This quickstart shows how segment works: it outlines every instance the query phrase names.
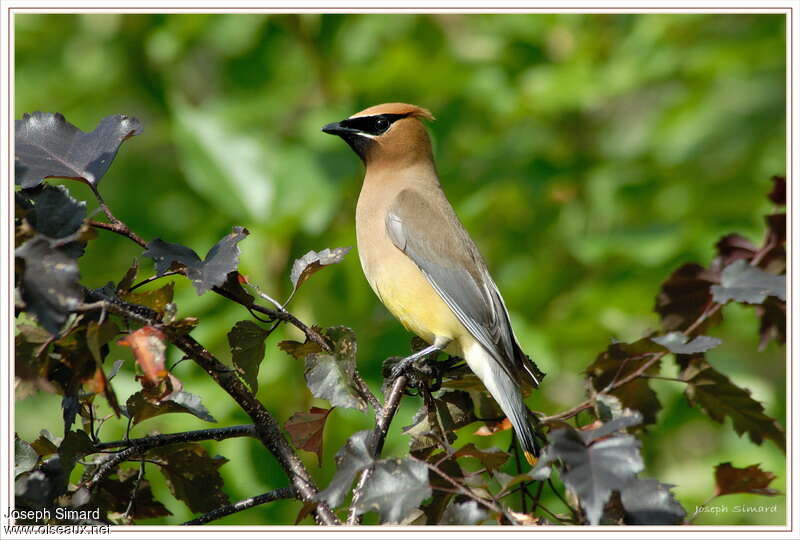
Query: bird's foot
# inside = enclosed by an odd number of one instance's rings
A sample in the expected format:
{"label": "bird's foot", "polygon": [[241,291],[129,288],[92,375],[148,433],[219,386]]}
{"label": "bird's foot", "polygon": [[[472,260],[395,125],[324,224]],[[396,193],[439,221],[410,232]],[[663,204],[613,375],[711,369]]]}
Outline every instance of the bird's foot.
{"label": "bird's foot", "polygon": [[405,374],[413,367],[415,370],[419,368],[418,363],[429,355],[441,350],[441,348],[435,345],[431,345],[413,354],[398,361],[392,368],[390,374],[390,379],[393,380]]}

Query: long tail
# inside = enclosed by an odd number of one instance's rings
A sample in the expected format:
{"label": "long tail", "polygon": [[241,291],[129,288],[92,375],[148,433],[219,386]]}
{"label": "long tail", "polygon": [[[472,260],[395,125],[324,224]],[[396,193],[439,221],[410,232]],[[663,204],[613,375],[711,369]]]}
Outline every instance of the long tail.
{"label": "long tail", "polygon": [[479,343],[475,342],[471,347],[464,351],[465,359],[470,368],[481,380],[511,422],[519,440],[528,464],[535,465],[539,453],[539,449],[536,442],[535,433],[529,418],[529,411],[523,400],[523,396],[516,382],[510,378],[497,362]]}

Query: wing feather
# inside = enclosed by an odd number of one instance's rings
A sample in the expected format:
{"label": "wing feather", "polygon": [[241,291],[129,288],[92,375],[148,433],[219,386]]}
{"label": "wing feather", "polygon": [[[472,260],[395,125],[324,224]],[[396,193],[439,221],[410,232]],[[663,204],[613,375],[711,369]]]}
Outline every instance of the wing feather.
{"label": "wing feather", "polygon": [[[444,204],[432,205],[416,190],[406,189],[401,191],[390,206],[386,219],[387,232],[394,245],[409,257],[415,263],[432,286],[469,332],[491,355],[511,378],[519,383],[537,386],[543,374],[521,350],[513,333],[505,304],[478,250],[446,200]],[[426,195],[445,198],[439,190]]]}

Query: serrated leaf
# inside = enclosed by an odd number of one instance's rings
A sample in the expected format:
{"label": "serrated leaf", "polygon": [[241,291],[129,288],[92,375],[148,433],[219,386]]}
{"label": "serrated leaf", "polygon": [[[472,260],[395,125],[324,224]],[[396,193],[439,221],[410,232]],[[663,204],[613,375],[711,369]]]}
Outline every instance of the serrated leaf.
{"label": "serrated leaf", "polygon": [[383,460],[376,463],[373,471],[366,483],[361,497],[356,505],[356,509],[359,515],[371,510],[379,511],[381,523],[397,523],[407,516],[420,505],[425,498],[429,497],[432,493],[428,478],[428,467],[423,463],[409,458]]}
{"label": "serrated leaf", "polygon": [[772,440],[785,452],[785,432],[776,420],[764,414],[764,406],[752,398],[749,391],[737,386],[726,376],[715,369],[702,357],[693,359],[680,376],[688,383],[686,395],[692,405],[697,406],[715,421],[722,423],[726,416],[731,418],[735,430],[740,436],[746,432],[754,443],[761,444],[765,438]]}
{"label": "serrated leaf", "polygon": [[147,455],[156,458],[172,494],[187,505],[191,511],[196,513],[207,512],[229,503],[229,498],[223,490],[224,481],[218,470],[223,465],[229,461],[225,457],[219,456],[211,457],[202,445],[194,443],[172,445],[151,450]]}
{"label": "serrated leaf", "polygon": [[372,430],[364,430],[356,433],[350,437],[345,445],[336,453],[335,460],[337,467],[337,471],[326,489],[316,494],[312,499],[318,502],[325,502],[332,508],[339,506],[352,485],[354,478],[360,471],[374,463],[371,451],[368,446]]}
{"label": "serrated leaf", "polygon": [[33,447],[27,442],[15,435],[14,456],[14,478],[25,472],[32,470],[36,465],[40,456]]}
{"label": "serrated leaf", "polygon": [[298,289],[310,276],[324,267],[341,262],[345,256],[351,249],[350,247],[339,247],[332,249],[327,248],[318,252],[310,251],[300,258],[294,261],[290,275],[290,279],[293,286],[294,290]]}
{"label": "serrated leaf", "polygon": [[684,334],[680,332],[671,332],[663,336],[651,338],[652,341],[666,348],[671,352],[677,354],[692,354],[703,353],[721,344],[722,340],[717,338],[706,336],[698,336],[691,340]]}
{"label": "serrated leaf", "polygon": [[161,502],[155,500],[149,481],[146,477],[138,478],[138,469],[127,469],[119,469],[116,475],[110,475],[102,479],[95,487],[92,494],[91,502],[105,513],[123,514],[129,510],[128,518],[132,522],[141,519],[149,519],[173,515]]}
{"label": "serrated leaf", "polygon": [[140,134],[143,130],[139,120],[125,115],[114,115],[103,118],[93,132],[85,133],[70,123],[59,113],[36,112],[23,115],[22,119],[15,120],[15,183],[25,188],[36,186],[46,177],[58,177],[79,179],[95,187],[111,165],[122,142],[131,137]]}
{"label": "serrated leaf", "polygon": [[761,304],[769,296],[774,296],[782,300],[786,300],[786,280],[785,276],[770,274],[741,260],[737,260],[723,270],[721,276],[721,285],[712,285],[711,290],[715,302],[723,304],[731,300],[752,304]]}
{"label": "serrated leaf", "polygon": [[[661,315],[663,329],[681,331],[686,330],[701,316],[712,297],[710,289],[713,284],[718,283],[719,273],[705,268],[691,262],[680,267],[662,284],[660,292],[657,296],[655,310]],[[718,313],[703,322],[697,329],[701,332],[710,325],[715,323],[722,317]]]}
{"label": "serrated leaf", "polygon": [[173,300],[174,292],[174,282],[170,282],[160,288],[142,292],[123,292],[120,297],[124,301],[130,303],[145,306],[163,315],[165,313],[166,307]]}
{"label": "serrated leaf", "polygon": [[233,363],[237,370],[247,383],[254,394],[258,392],[258,374],[260,365],[264,358],[265,350],[265,340],[269,333],[253,322],[248,320],[237,322],[227,336],[231,351]]}
{"label": "serrated leaf", "polygon": [[355,335],[351,329],[340,326],[327,329],[325,333],[333,344],[333,351],[308,354],[305,360],[305,376],[307,384],[312,393],[315,397],[328,400],[334,406],[355,408],[363,412],[367,410],[367,404],[359,392],[354,381],[354,374],[356,367],[356,359],[357,345]]}
{"label": "serrated leaf", "polygon": [[769,485],[776,477],[773,473],[762,470],[758,464],[752,465],[745,468],[737,468],[732,466],[730,462],[718,464],[715,468],[716,496],[739,493],[748,493],[773,496],[781,493],[779,491],[768,487]]}
{"label": "serrated leaf", "polygon": [[242,227],[233,227],[233,231],[212,247],[202,261],[194,251],[183,245],[166,242],[158,238],[148,243],[147,248],[143,255],[151,258],[155,261],[157,274],[161,275],[170,270],[175,265],[186,268],[186,274],[196,289],[198,296],[203,294],[214,287],[223,285],[227,281],[228,274],[236,270],[238,266],[240,251],[237,244],[249,235],[249,231]]}
{"label": "serrated leaf", "polygon": [[69,314],[83,302],[83,294],[79,283],[80,275],[76,261],[54,247],[46,237],[36,235],[15,250],[15,257],[24,261],[24,270],[22,278],[22,297],[26,305],[26,310],[35,315],[40,325],[53,335],[57,334],[63,326]]}
{"label": "serrated leaf", "polygon": [[[26,215],[26,219],[37,232],[49,238],[58,239],[72,235],[79,230],[87,213],[85,202],[76,200],[70,196],[68,189],[64,186],[53,186],[46,184],[35,189],[23,191],[24,195],[28,197],[32,203],[32,211]],[[73,255],[79,256],[84,252],[81,246]],[[73,243],[60,247],[62,251]]]}
{"label": "serrated leaf", "polygon": [[153,417],[169,413],[187,413],[209,422],[215,423],[216,419],[211,415],[198,396],[182,390],[173,392],[163,399],[158,400],[150,398],[145,390],[134,393],[129,397],[126,403],[126,410],[134,425]]}
{"label": "serrated leaf", "polygon": [[81,430],[66,432],[64,437],[59,446],[58,453],[60,457],[61,466],[63,469],[67,478],[77,462],[80,459],[94,451],[94,446],[87,433]]}
{"label": "serrated leaf", "polygon": [[[598,392],[603,391],[613,380],[620,380],[635,372],[656,355],[663,354],[663,349],[645,337],[633,343],[613,343],[602,353],[595,360],[585,371],[593,388]],[[657,412],[662,408],[657,396],[650,386],[648,379],[639,377],[617,388],[606,392],[618,399],[624,407],[642,412],[644,424],[655,424]],[[651,367],[646,370],[647,375],[658,374],[660,361],[656,361]]]}
{"label": "serrated leaf", "polygon": [[605,504],[613,491],[621,489],[627,482],[643,469],[643,462],[639,452],[640,442],[630,434],[607,436],[637,419],[623,417],[595,430],[588,430],[580,432],[565,424],[551,432],[548,438],[550,442],[540,458],[542,468],[557,459],[562,459],[565,469],[560,477],[579,499],[591,524],[598,524]]}
{"label": "serrated leaf", "polygon": [[315,453],[321,467],[323,448],[323,433],[326,421],[333,408],[327,409],[315,407],[311,407],[310,412],[300,412],[296,413],[285,422],[284,427],[289,434],[295,447],[307,451]]}
{"label": "serrated leaf", "polygon": [[138,258],[133,260],[132,264],[126,272],[126,273],[118,283],[116,287],[116,292],[128,292],[135,282],[138,272]]}
{"label": "serrated leaf", "polygon": [[683,523],[686,513],[685,509],[675,498],[670,489],[675,486],[664,484],[652,478],[635,478],[628,481],[620,492],[621,502],[625,511],[624,520],[626,524],[635,525],[677,525]]}
{"label": "serrated leaf", "polygon": [[462,503],[452,502],[446,509],[443,515],[441,524],[448,525],[476,525],[487,519],[487,512],[480,507],[476,501],[468,501]]}

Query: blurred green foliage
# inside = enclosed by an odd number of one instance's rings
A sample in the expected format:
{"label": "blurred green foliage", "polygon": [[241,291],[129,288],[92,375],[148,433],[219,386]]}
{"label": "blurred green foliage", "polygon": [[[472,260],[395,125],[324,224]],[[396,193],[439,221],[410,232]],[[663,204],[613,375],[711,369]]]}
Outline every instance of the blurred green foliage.
{"label": "blurred green foliage", "polygon": [[[362,177],[361,163],[340,140],[319,133],[321,126],[379,102],[404,101],[428,107],[439,119],[430,126],[443,188],[481,249],[508,304],[520,342],[548,375],[542,390],[529,398],[530,407],[552,415],[583,399],[582,371],[612,338],[633,341],[659,325],[652,308],[660,283],[683,262],[709,263],[717,238],[735,230],[760,243],[771,175],[785,173],[785,19],[782,15],[670,14],[620,15],[375,15],[228,15],[16,14],[15,19],[15,113],[56,110],[86,131],[107,115],[124,112],[142,119],[146,132],[125,144],[100,188],[113,211],[143,237],[182,243],[203,254],[234,225],[247,226],[253,233],[243,244],[241,271],[276,298],[288,295],[290,262],[309,250],[355,244],[354,209]],[[688,406],[680,382],[652,381],[665,408],[642,438],[647,475],[677,485],[675,492],[689,512],[713,493],[713,465],[728,460],[740,468],[755,463],[779,475],[773,487],[785,489],[785,457],[773,444],[755,445]],[[372,295],[353,252],[342,264],[315,275],[293,301],[292,310],[309,324],[351,326],[359,337],[359,366],[373,389],[379,389],[381,360],[408,351],[409,337]],[[773,344],[759,354],[756,317],[751,309],[728,306],[725,324],[712,332],[725,343],[709,354],[710,362],[753,393],[782,424],[785,420],[785,349]],[[326,403],[312,399],[304,383],[302,365],[277,349],[277,341],[298,335],[286,328],[271,338],[260,375],[259,397],[282,423],[295,412]],[[287,484],[278,464],[256,441],[240,439],[207,445],[232,460],[221,469],[232,501]],[[194,336],[222,359],[229,358],[225,333],[248,312],[212,294],[198,297],[187,280],[176,281],[179,313],[202,318]],[[85,285],[96,287],[119,280],[141,248],[102,231],[80,262]],[[350,434],[371,424],[366,414],[337,408],[327,423],[323,469],[317,469],[315,455],[299,452],[322,486],[334,473],[332,456]],[[191,362],[175,368],[188,390],[200,395],[221,426],[248,422],[234,402]],[[58,396],[40,394],[17,403],[17,432],[30,441],[43,428],[62,434]],[[725,503],[778,503],[778,512],[702,514],[697,524],[784,524],[785,498],[731,497]],[[291,524],[301,504],[276,502],[222,519],[223,524]],[[189,415],[164,415],[134,428],[133,436],[207,427]],[[399,432],[419,406],[418,398],[405,398],[383,453],[406,454],[408,439]],[[147,467],[155,492],[175,515],[164,523],[191,518],[187,507],[170,496],[157,470]],[[474,426],[461,429],[458,443],[507,447],[509,431],[488,438],[471,436]],[[130,360],[113,383],[122,401],[137,388]],[[111,420],[100,433],[106,440],[121,437],[124,423]],[[83,184],[66,182],[76,198],[93,199]],[[130,351],[113,345],[109,359],[130,358]],[[150,261],[142,259],[143,277],[151,273]],[[545,504],[560,511],[556,499],[544,499]]]}

